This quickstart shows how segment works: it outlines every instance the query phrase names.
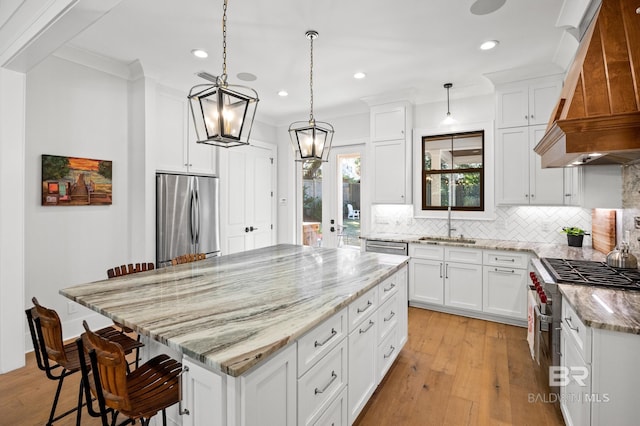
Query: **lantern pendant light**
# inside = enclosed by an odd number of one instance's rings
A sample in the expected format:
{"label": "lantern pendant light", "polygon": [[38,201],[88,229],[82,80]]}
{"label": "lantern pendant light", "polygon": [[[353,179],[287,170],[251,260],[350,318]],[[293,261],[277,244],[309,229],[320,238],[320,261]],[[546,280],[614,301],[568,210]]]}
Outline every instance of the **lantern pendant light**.
{"label": "lantern pendant light", "polygon": [[445,83],[444,86],[447,92],[447,111],[445,121],[444,119],[443,124],[450,124],[454,123],[454,119],[451,115],[450,109],[450,105],[449,90],[452,88],[453,84],[451,83]]}
{"label": "lantern pendant light", "polygon": [[313,41],[319,36],[316,31],[311,30],[306,32],[306,36],[310,41],[310,116],[308,122],[302,121],[298,121],[291,124],[289,128],[289,132],[296,161],[316,160],[327,161],[334,133],[334,129],[331,124],[324,122],[316,121],[313,114]]}
{"label": "lantern pendant light", "polygon": [[190,91],[188,97],[191,111],[196,131],[197,142],[216,146],[229,147],[249,144],[249,139],[259,99],[256,91],[245,86],[229,85],[227,81],[226,49],[227,17],[227,0],[224,0],[222,24],[223,32],[223,66],[221,75],[213,78],[214,84],[195,85]]}

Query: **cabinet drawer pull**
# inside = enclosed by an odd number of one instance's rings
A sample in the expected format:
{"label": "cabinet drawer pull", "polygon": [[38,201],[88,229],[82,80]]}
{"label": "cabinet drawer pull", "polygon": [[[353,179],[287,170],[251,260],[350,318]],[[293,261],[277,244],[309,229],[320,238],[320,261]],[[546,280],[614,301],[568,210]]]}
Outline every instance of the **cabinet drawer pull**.
{"label": "cabinet drawer pull", "polygon": [[391,291],[396,287],[395,283],[391,283],[390,287],[386,288],[383,288],[383,291],[386,292]]}
{"label": "cabinet drawer pull", "polygon": [[443,271],[442,269],[443,265],[444,264],[440,263],[440,278],[443,278]]}
{"label": "cabinet drawer pull", "polygon": [[515,270],[511,269],[511,270],[496,268],[494,268],[494,271],[500,273],[512,274],[515,273]]}
{"label": "cabinet drawer pull", "polygon": [[364,312],[372,306],[372,302],[371,301],[367,301],[367,305],[363,308],[359,308],[357,309],[357,313],[359,314]]}
{"label": "cabinet drawer pull", "polygon": [[391,311],[389,316],[384,318],[384,322],[388,322],[389,321],[396,315],[394,311]]}
{"label": "cabinet drawer pull", "polygon": [[327,337],[324,341],[320,342],[317,341],[317,339],[314,343],[314,347],[320,347],[324,345],[337,335],[337,331],[333,328],[332,327],[330,336]]}
{"label": "cabinet drawer pull", "polygon": [[565,321],[570,329],[576,331],[576,333],[579,333],[579,327],[574,327],[572,323],[572,317],[564,317]]}
{"label": "cabinet drawer pull", "polygon": [[508,262],[515,263],[515,258],[502,258],[496,257],[494,258],[496,262]]}
{"label": "cabinet drawer pull", "polygon": [[449,279],[448,274],[449,266],[448,262],[445,266],[445,279]]}
{"label": "cabinet drawer pull", "polygon": [[[183,401],[182,392],[182,386],[180,386],[179,393],[178,410],[178,414],[181,415],[190,415],[190,414],[189,410],[185,408],[183,410],[182,405],[182,399]],[[183,366],[180,375],[182,375],[185,373],[189,372],[189,367],[187,366]]]}
{"label": "cabinet drawer pull", "polygon": [[324,393],[329,387],[337,378],[338,377],[334,370],[333,372],[332,370],[331,376],[332,376],[330,380],[322,389],[316,388],[315,387],[314,393],[315,395]]}
{"label": "cabinet drawer pull", "polygon": [[368,326],[364,329],[360,328],[359,330],[359,334],[363,334],[370,330],[373,326],[375,324],[374,322],[370,320]]}
{"label": "cabinet drawer pull", "polygon": [[390,348],[390,352],[389,350],[388,354],[384,354],[384,359],[386,359],[390,357],[391,357],[391,356],[395,350],[395,347],[392,345]]}

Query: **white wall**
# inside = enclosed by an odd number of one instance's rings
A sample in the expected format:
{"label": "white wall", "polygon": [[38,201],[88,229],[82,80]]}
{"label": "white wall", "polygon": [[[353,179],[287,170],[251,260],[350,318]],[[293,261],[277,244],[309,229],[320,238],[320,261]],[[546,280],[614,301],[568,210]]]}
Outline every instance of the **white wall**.
{"label": "white wall", "polygon": [[23,309],[24,291],[24,234],[25,230],[24,203],[24,158],[25,148],[24,131],[25,109],[25,78],[24,74],[0,68],[0,192],[2,199],[0,206],[0,374],[25,365],[23,354],[25,322]]}
{"label": "white wall", "polygon": [[[61,288],[106,278],[106,269],[130,261],[130,249],[127,222],[129,188],[128,123],[128,84],[126,80],[54,57],[50,57],[27,74],[26,131],[26,210],[25,214],[26,224],[25,240],[26,254],[26,294],[25,307],[31,306],[30,299],[35,295],[43,305],[56,309],[62,320],[65,337],[79,335],[82,319],[89,317],[90,326],[98,326],[109,322],[77,305],[78,313],[68,313],[68,300],[57,293]],[[109,206],[41,206],[41,154],[72,156],[113,161],[113,204]]]}

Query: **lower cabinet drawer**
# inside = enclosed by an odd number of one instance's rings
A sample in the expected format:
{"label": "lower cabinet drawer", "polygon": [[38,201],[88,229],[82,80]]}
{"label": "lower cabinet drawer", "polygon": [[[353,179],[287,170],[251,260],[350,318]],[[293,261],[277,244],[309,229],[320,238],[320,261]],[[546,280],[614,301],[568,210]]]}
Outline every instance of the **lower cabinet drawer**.
{"label": "lower cabinet drawer", "polygon": [[315,421],[314,426],[347,426],[348,424],[347,388],[345,387],[316,422]]}
{"label": "lower cabinet drawer", "polygon": [[338,346],[337,346],[301,377],[298,381],[298,425],[313,425],[325,410],[335,396],[344,388],[348,379],[347,374],[347,340],[343,339]]}
{"label": "lower cabinet drawer", "polygon": [[347,334],[347,307],[307,333],[298,340],[298,357],[297,364],[299,378],[311,367],[336,346]]}
{"label": "lower cabinet drawer", "polygon": [[378,285],[368,291],[353,302],[348,307],[349,333],[350,333],[360,325],[369,314],[375,311],[378,307]]}
{"label": "lower cabinet drawer", "polygon": [[379,382],[383,379],[399,352],[397,340],[397,326],[394,326],[383,341],[378,345],[378,359],[376,364],[378,368],[377,375],[377,381]]}
{"label": "lower cabinet drawer", "polygon": [[378,341],[381,342],[398,322],[398,298],[395,294],[391,299],[387,300],[378,310],[377,314],[378,316]]}

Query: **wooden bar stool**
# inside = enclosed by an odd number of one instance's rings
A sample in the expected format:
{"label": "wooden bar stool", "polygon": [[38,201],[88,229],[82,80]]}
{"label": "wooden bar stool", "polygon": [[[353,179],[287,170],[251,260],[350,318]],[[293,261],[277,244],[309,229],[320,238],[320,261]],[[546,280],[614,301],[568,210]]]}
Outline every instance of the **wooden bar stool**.
{"label": "wooden bar stool", "polygon": [[[127,373],[127,363],[123,349],[117,342],[111,341],[90,330],[85,320],[83,324],[86,331],[77,341],[78,351],[87,355],[90,360],[90,368],[85,363],[86,357],[81,357],[84,386],[89,388],[98,401],[99,413],[95,413],[90,403],[89,413],[101,416],[103,426],[114,425],[120,412],[131,420],[140,419],[142,425],[146,426],[158,411],[162,411],[164,425],[166,426],[166,408],[180,401],[180,377],[182,370],[181,363],[163,354],[155,357],[140,366],[132,372]],[[111,415],[110,423],[107,414]]]}
{"label": "wooden bar stool", "polygon": [[185,254],[172,259],[172,265],[176,265],[180,264],[189,263],[201,260],[204,260],[206,257],[205,253],[191,253],[189,254]]}
{"label": "wooden bar stool", "polygon": [[[61,322],[56,311],[40,305],[35,297],[31,299],[35,306],[25,311],[27,317],[38,368],[46,373],[47,378],[58,382],[57,388],[47,424],[50,425],[77,410],[77,424],[80,425],[82,401],[82,382],[79,390],[78,405],[74,408],[67,411],[57,416],[55,414],[63,382],[66,377],[80,370],[80,363],[77,345],[73,343],[64,344]],[[118,341],[121,346],[129,353],[142,344],[125,335],[115,331],[111,326],[96,332]]]}

